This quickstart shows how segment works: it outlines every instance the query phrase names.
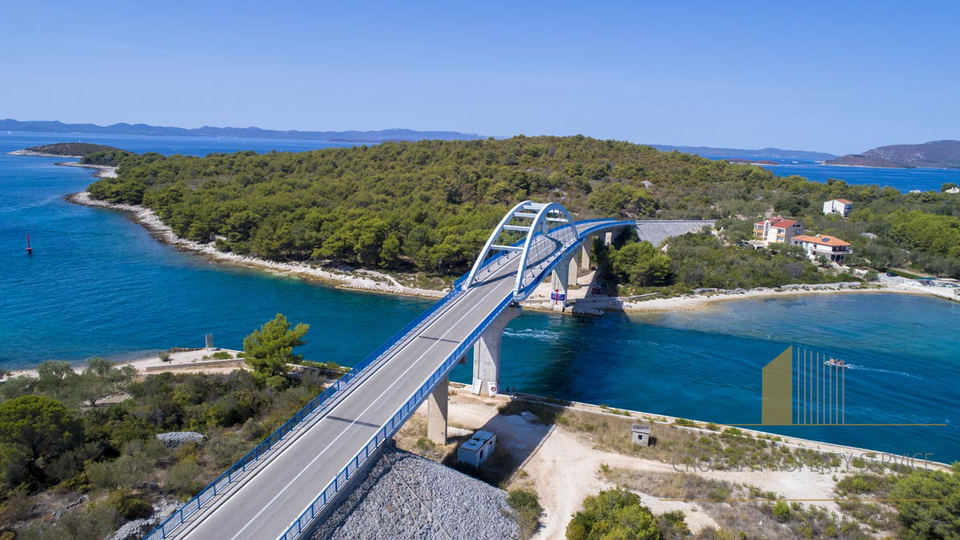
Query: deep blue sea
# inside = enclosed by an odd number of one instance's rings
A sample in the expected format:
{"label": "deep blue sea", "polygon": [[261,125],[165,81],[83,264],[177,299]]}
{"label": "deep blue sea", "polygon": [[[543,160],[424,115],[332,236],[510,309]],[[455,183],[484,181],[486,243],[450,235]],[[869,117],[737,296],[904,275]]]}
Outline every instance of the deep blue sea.
{"label": "deep blue sea", "polygon": [[[82,190],[93,180],[88,170],[53,166],[62,159],[7,156],[5,152],[39,144],[79,139],[133,150],[202,155],[210,152],[287,150],[295,151],[339,145],[320,142],[156,137],[82,136],[0,133],[0,368],[32,366],[46,359],[131,358],[174,346],[202,346],[204,333],[214,333],[216,345],[239,349],[244,335],[279,312],[312,326],[304,352],[309,359],[351,364],[362,358],[429,305],[430,301],[377,294],[346,292],[296,279],[217,264],[158,243],[123,213],[68,204],[62,196]],[[960,304],[929,298],[887,294],[814,296],[726,302],[695,312],[587,318],[527,313],[510,324],[505,334],[502,385],[537,394],[724,423],[759,423],[761,368],[791,344],[799,344],[843,358],[855,365],[846,374],[846,422],[851,423],[948,423],[949,427],[796,427],[775,429],[782,433],[899,453],[931,452],[938,461],[960,460],[960,436],[955,426],[960,402]],[[470,365],[456,367],[453,379],[469,382]],[[35,250],[31,257],[24,252],[25,235],[30,232]]]}

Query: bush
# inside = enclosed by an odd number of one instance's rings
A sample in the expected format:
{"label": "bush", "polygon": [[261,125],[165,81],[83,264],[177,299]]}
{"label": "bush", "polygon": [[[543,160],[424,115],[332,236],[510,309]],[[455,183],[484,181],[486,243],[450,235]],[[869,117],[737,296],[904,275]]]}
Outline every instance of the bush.
{"label": "bush", "polygon": [[218,351],[211,354],[211,358],[218,360],[225,360],[234,358],[232,354],[226,351]]}
{"label": "bush", "polygon": [[575,514],[566,531],[566,540],[604,540],[608,538],[618,538],[641,540],[658,540],[661,535],[656,521],[650,509],[641,505],[638,496],[621,488],[601,491],[598,495],[587,497],[584,502],[584,509]]}
{"label": "bush", "polygon": [[164,352],[159,355],[159,359],[163,362],[165,363],[169,362],[173,359],[172,358],[170,353]]}
{"label": "bush", "polygon": [[772,508],[773,515],[777,518],[779,522],[784,523],[790,520],[791,511],[790,507],[786,502],[781,500],[775,503]]}
{"label": "bush", "polygon": [[106,503],[117,511],[120,516],[127,520],[141,519],[145,519],[151,516],[154,510],[151,504],[144,499],[130,495],[130,493],[124,490],[118,490],[111,493],[107,498]]}
{"label": "bush", "polygon": [[187,459],[172,466],[169,471],[164,486],[165,490],[176,495],[183,500],[189,499],[201,491],[205,485],[200,479],[202,471],[199,465],[196,461]]}
{"label": "bush", "polygon": [[[909,539],[960,539],[960,473],[955,463],[953,472],[949,474],[941,471],[917,470],[898,480],[890,492],[890,498],[899,500],[895,504],[899,514],[899,518],[905,529],[905,537]],[[930,498],[934,501],[923,501]]]}
{"label": "bush", "polygon": [[522,538],[530,538],[536,531],[539,525],[539,519],[543,510],[536,493],[530,490],[517,488],[509,491],[507,499],[507,503],[517,512],[518,522],[520,526]]}

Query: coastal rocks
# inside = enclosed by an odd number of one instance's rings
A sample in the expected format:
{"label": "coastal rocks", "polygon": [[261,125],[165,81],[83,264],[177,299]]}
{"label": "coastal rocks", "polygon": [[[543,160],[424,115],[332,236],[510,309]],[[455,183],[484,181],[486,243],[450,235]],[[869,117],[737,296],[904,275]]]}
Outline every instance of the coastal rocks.
{"label": "coastal rocks", "polygon": [[597,309],[590,308],[582,306],[574,305],[571,310],[572,314],[583,315],[600,316],[604,315],[604,311]]}
{"label": "coastal rocks", "polygon": [[139,540],[158,526],[164,519],[175,511],[178,505],[163,499],[160,504],[154,506],[154,515],[148,518],[129,521],[123,525],[112,535],[104,540]]}
{"label": "coastal rocks", "polygon": [[840,282],[838,283],[812,284],[797,284],[785,285],[779,288],[781,289],[786,290],[833,290],[859,288],[863,285],[859,282]]}
{"label": "coastal rocks", "polygon": [[169,448],[176,448],[184,444],[191,443],[201,444],[206,440],[205,436],[197,432],[169,432],[167,433],[156,434],[156,438]]}
{"label": "coastal rocks", "polygon": [[367,270],[361,276],[359,272],[339,273],[298,262],[278,262],[221,251],[213,243],[200,243],[179,237],[151,209],[136,205],[116,204],[94,199],[86,191],[69,195],[66,199],[71,203],[131,212],[134,220],[150,231],[162,242],[184,250],[196,252],[213,259],[245,266],[296,274],[331,282],[339,283],[341,287],[381,292],[436,298],[442,297],[448,292],[402,286],[388,276]]}
{"label": "coastal rocks", "polygon": [[444,466],[418,456],[394,449],[387,449],[384,454],[372,467],[367,477],[314,532],[312,540],[351,540],[359,538],[437,540],[468,538],[475,540],[515,539],[519,537],[519,528],[512,516],[513,512],[506,502],[506,495],[503,491]]}

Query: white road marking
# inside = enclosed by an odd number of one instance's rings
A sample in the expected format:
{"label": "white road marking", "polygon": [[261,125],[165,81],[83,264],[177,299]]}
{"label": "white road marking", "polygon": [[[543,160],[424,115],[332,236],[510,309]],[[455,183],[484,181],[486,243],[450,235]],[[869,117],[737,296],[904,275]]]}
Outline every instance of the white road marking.
{"label": "white road marking", "polygon": [[[246,523],[230,540],[235,540],[252,524],[294,483],[313,466],[313,464],[343,436],[348,432],[349,428],[358,422],[360,418],[374,406],[379,404],[378,400],[374,400],[336,437],[304,467],[302,471],[289,482]],[[396,380],[380,393],[381,397],[390,390],[412,369],[435,347],[441,342],[434,343],[410,365]],[[453,324],[440,338],[445,337],[456,328],[463,320],[473,314],[470,310]],[[480,304],[500,287],[492,287],[476,304]]]}

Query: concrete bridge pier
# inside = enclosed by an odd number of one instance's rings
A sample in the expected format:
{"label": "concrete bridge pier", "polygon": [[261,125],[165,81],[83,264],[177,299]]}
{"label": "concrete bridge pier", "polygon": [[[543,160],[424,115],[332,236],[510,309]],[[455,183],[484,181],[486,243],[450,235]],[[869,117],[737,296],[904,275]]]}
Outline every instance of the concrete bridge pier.
{"label": "concrete bridge pier", "polygon": [[521,308],[514,306],[509,306],[497,317],[483,333],[474,346],[472,392],[477,395],[490,396],[499,394],[501,349],[503,331],[508,323],[521,314]]}
{"label": "concrete bridge pier", "polygon": [[428,398],[427,419],[427,436],[432,442],[442,445],[446,445],[447,441],[448,415],[449,377],[445,377],[442,381],[441,380]]}
{"label": "concrete bridge pier", "polygon": [[582,272],[589,272],[591,268],[590,251],[592,243],[592,237],[587,237],[582,244],[582,248],[580,262],[580,268]]}
{"label": "concrete bridge pier", "polygon": [[[576,264],[571,258],[557,264],[551,274],[551,291],[558,291],[566,297],[568,290],[570,283],[576,284]],[[562,302],[558,301],[553,306],[554,311],[562,311],[566,304],[566,299]],[[571,268],[574,272],[571,277]]]}

